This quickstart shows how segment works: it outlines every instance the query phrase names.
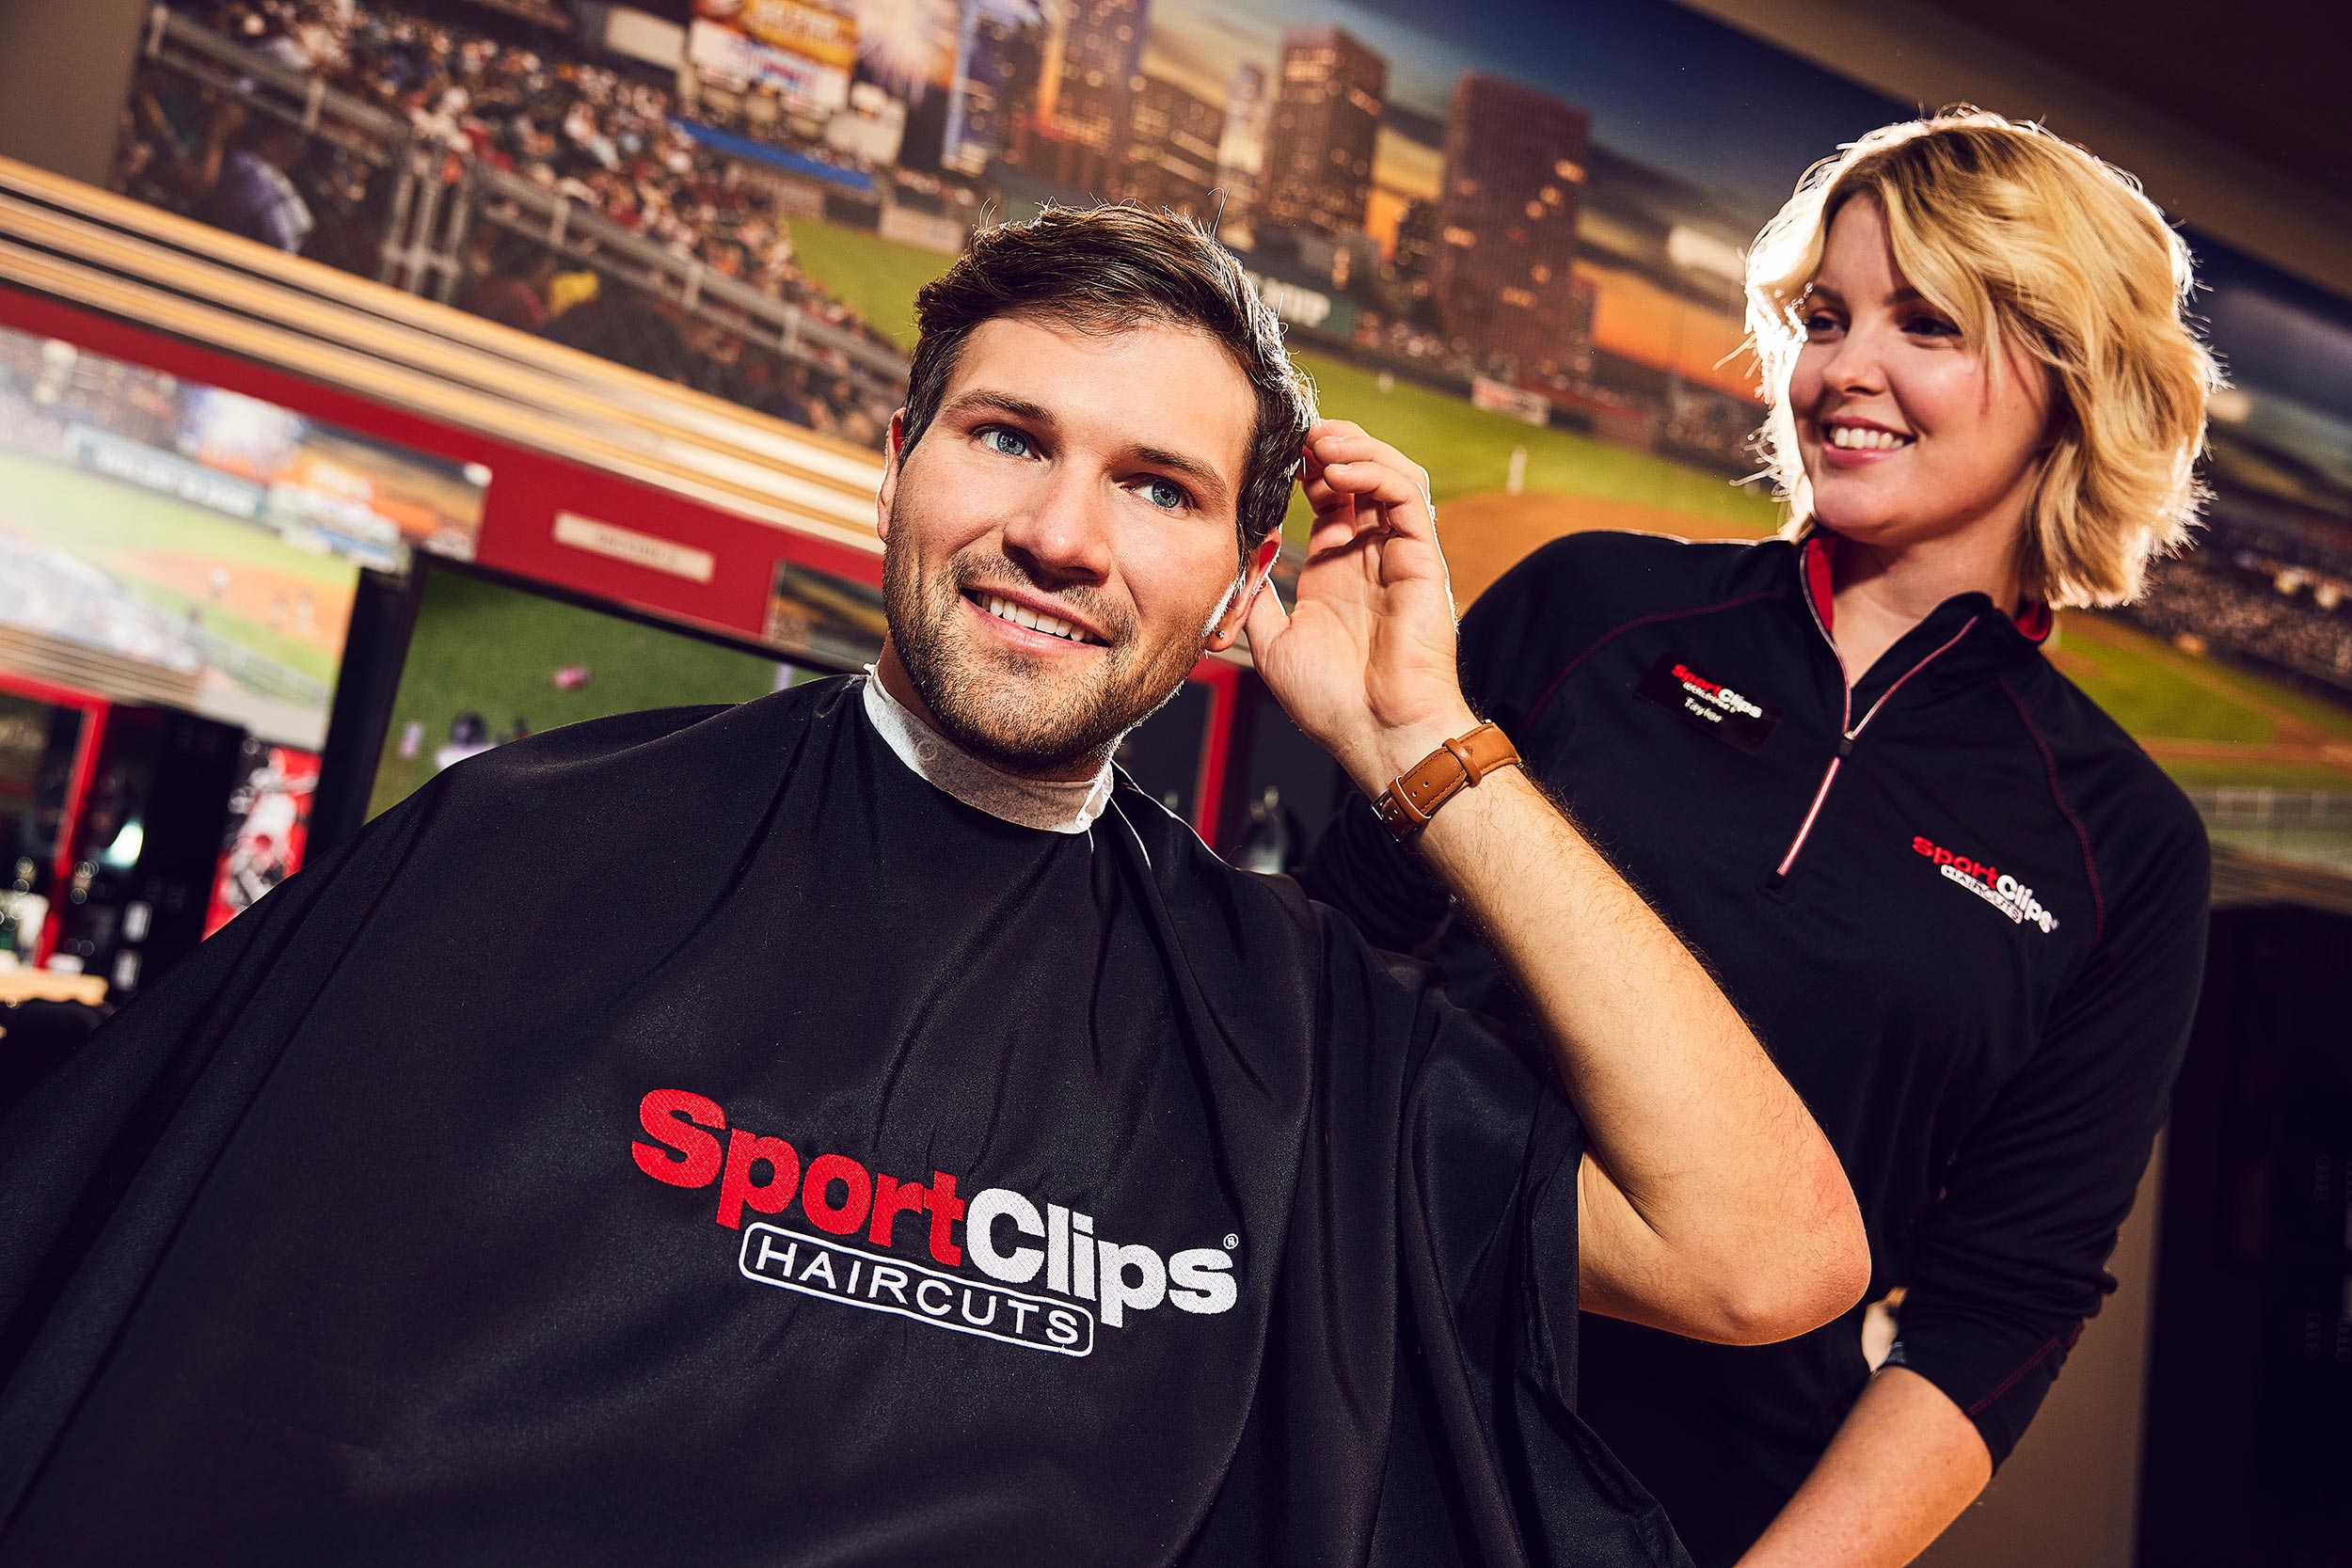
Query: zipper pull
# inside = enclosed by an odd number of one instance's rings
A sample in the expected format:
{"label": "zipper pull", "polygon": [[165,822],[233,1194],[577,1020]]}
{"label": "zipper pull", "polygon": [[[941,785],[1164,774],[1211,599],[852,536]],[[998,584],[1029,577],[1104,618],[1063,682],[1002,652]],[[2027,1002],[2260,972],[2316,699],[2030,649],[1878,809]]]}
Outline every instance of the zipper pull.
{"label": "zipper pull", "polygon": [[1851,734],[1842,734],[1837,752],[1838,757],[1842,759],[1851,756],[1854,747],[1856,736]]}

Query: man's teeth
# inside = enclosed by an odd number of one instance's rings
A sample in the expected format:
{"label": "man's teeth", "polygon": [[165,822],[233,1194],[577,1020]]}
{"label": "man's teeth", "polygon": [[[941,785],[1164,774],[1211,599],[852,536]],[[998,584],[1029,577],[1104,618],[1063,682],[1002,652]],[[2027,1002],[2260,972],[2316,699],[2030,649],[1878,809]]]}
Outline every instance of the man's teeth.
{"label": "man's teeth", "polygon": [[1844,450],[1894,450],[1912,444],[1914,437],[1881,430],[1851,426],[1831,426],[1829,433],[1832,445]]}
{"label": "man's teeth", "polygon": [[993,595],[983,595],[982,606],[990,615],[1014,624],[1079,643],[1091,643],[1096,640],[1071,624],[1058,618],[1036,612],[1026,608]]}

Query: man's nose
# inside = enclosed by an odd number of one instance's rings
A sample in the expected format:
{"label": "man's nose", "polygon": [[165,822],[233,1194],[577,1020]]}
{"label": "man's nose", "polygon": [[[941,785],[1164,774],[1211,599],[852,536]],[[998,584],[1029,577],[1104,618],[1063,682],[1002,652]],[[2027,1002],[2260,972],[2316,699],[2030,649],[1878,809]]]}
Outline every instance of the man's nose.
{"label": "man's nose", "polygon": [[1111,562],[1109,508],[1113,499],[1097,476],[1088,475],[1073,466],[1057,469],[1050,482],[1007,521],[1002,538],[1007,555],[1043,581],[1100,583],[1109,578]]}

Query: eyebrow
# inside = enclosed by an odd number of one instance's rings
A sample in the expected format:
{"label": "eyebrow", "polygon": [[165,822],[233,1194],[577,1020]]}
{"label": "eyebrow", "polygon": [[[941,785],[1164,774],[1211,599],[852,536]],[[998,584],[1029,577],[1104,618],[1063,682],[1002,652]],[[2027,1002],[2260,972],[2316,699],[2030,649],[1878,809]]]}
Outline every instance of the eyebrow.
{"label": "eyebrow", "polygon": [[[1888,294],[1883,303],[1888,306],[1894,306],[1912,303],[1930,303],[1918,290],[1906,285]],[[1822,299],[1842,308],[1847,304],[1844,295],[1835,288],[1814,281],[1806,286],[1806,294]]]}
{"label": "eyebrow", "polygon": [[984,389],[962,393],[941,410],[942,417],[989,410],[993,410],[1050,430],[1057,428],[1057,422],[1049,410],[1030,401],[1012,394]]}
{"label": "eyebrow", "polygon": [[[1230,502],[1231,486],[1215,467],[1203,461],[1168,449],[1137,443],[1125,449],[1125,456],[1136,462],[1164,469],[1189,482],[1199,493],[1198,500],[1213,511]],[[1059,431],[1059,421],[1043,406],[1015,394],[982,388],[966,392],[950,401],[941,411],[941,418],[993,411],[1033,425],[1048,435]]]}

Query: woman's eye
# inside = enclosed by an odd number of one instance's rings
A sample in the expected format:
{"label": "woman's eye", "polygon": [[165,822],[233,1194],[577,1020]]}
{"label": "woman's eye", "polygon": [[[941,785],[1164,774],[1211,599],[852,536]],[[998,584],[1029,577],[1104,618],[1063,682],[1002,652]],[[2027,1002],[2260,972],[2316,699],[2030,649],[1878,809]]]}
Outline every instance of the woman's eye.
{"label": "woman's eye", "polygon": [[983,433],[982,441],[991,450],[1004,455],[1017,457],[1032,456],[1033,449],[1027,436],[1017,431],[1000,427],[991,427]]}
{"label": "woman's eye", "polygon": [[1921,336],[1943,337],[1957,336],[1960,330],[1954,324],[1940,317],[1930,315],[1919,315],[1912,318],[1907,324],[1907,329]]}
{"label": "woman's eye", "polygon": [[1157,477],[1145,480],[1139,487],[1140,492],[1151,504],[1170,511],[1183,509],[1191,503],[1190,495],[1172,481]]}
{"label": "woman's eye", "polygon": [[1815,311],[1807,314],[1802,319],[1802,325],[1808,336],[1818,336],[1836,330],[1839,325],[1836,317],[1825,311]]}

